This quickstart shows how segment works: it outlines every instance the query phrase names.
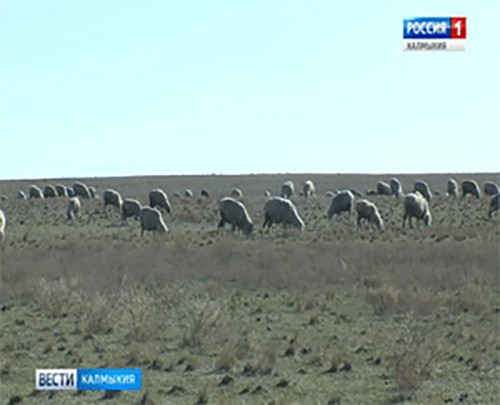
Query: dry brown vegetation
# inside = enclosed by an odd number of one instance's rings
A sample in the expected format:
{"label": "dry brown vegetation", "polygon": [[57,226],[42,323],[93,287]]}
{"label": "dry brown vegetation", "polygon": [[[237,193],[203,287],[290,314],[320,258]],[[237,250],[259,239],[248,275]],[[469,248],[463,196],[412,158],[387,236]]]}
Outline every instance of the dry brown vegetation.
{"label": "dry brown vegetation", "polygon": [[[500,218],[487,219],[488,200],[435,198],[431,204],[433,227],[402,230],[402,203],[391,197],[367,197],[378,205],[387,230],[356,229],[354,213],[330,224],[325,216],[329,201],[324,191],[349,187],[364,191],[390,176],[344,175],[267,176],[211,176],[86,179],[99,190],[110,187],[145,204],[148,190],[159,186],[169,192],[173,214],[163,216],[171,232],[167,236],[141,235],[136,220],[124,225],[116,212],[103,213],[101,200],[83,200],[80,218],[68,224],[65,219],[66,202],[61,199],[22,201],[14,199],[17,190],[26,188],[32,182],[0,182],[0,193],[9,196],[0,205],[7,215],[6,239],[0,247],[0,402],[21,400],[25,403],[93,403],[105,398],[110,403],[302,403],[455,403],[466,400],[476,403],[494,403],[498,398],[499,365],[500,267]],[[145,387],[141,393],[63,392],[51,394],[33,391],[36,367],[142,367]],[[271,235],[260,234],[266,188],[278,193],[281,182],[290,177],[299,185],[308,177],[316,183],[318,196],[309,200],[296,196],[292,198],[306,225],[304,234],[279,228]],[[257,230],[250,239],[231,231],[217,232],[217,198],[229,193],[233,187],[239,187]],[[416,178],[425,178],[432,188],[444,189],[448,175],[399,176],[406,191]],[[194,190],[195,198],[172,198],[173,192],[188,188]],[[36,181],[36,184],[72,184],[72,180]],[[198,198],[202,187],[210,191],[213,198]],[[494,175],[466,175],[482,182]]]}

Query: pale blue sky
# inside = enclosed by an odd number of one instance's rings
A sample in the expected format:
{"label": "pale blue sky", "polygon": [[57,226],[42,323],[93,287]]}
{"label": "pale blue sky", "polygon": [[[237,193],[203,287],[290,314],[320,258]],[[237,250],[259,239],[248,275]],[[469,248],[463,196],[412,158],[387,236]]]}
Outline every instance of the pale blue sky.
{"label": "pale blue sky", "polygon": [[[264,0],[92,1],[0,0],[0,179],[133,175],[282,173],[365,173],[473,172],[500,171],[500,23],[500,0],[382,1],[367,0],[283,1]],[[402,19],[419,16],[467,16],[468,32],[465,53],[406,53],[402,51]]]}

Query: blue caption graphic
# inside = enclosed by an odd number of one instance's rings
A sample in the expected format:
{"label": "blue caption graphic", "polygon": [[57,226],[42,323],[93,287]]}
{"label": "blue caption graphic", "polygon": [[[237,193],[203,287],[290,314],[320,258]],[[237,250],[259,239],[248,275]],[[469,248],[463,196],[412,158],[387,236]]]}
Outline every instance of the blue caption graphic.
{"label": "blue caption graphic", "polygon": [[142,369],[77,369],[77,390],[142,390]]}
{"label": "blue caption graphic", "polygon": [[142,390],[142,369],[36,369],[36,389],[39,390],[128,390]]}
{"label": "blue caption graphic", "polygon": [[404,19],[403,22],[403,39],[449,39],[452,37],[451,32],[451,17],[418,17],[420,18]]}

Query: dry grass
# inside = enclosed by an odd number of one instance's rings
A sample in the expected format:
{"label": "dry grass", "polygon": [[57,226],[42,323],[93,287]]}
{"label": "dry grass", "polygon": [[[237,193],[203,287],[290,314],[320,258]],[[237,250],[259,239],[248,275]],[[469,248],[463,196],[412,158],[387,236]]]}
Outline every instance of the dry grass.
{"label": "dry grass", "polygon": [[430,379],[437,366],[440,361],[447,353],[442,337],[439,331],[433,331],[428,328],[414,325],[409,327],[403,327],[403,346],[401,351],[393,356],[392,360],[394,365],[395,381],[397,389],[406,393],[414,391],[421,387],[424,381]]}
{"label": "dry grass", "polygon": [[80,310],[82,315],[81,322],[81,331],[84,335],[105,334],[111,332],[117,320],[121,309],[119,303],[118,297],[114,294],[106,294],[98,293],[93,296],[87,296],[82,298]]}
{"label": "dry grass", "polygon": [[220,302],[210,299],[206,296],[197,296],[184,301],[181,306],[176,309],[179,311],[179,316],[183,321],[185,325],[185,330],[183,338],[183,345],[195,350],[201,350],[203,342],[216,337],[219,332],[224,326],[224,309]]}
{"label": "dry grass", "polygon": [[384,285],[378,288],[368,288],[366,292],[366,297],[369,303],[373,305],[375,314],[380,315],[391,315],[397,312],[400,293],[401,292],[390,286]]}
{"label": "dry grass", "polygon": [[74,281],[63,279],[56,281],[47,281],[42,278],[33,290],[33,295],[41,312],[50,318],[58,318],[66,316],[70,313],[74,314],[81,311],[82,302],[82,298],[79,293],[75,289]]}

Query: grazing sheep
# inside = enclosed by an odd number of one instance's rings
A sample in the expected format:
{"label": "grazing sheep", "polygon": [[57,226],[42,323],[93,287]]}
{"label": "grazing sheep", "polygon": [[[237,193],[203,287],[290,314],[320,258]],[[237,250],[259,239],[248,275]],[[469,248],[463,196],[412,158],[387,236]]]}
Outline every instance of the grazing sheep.
{"label": "grazing sheep", "polygon": [[405,227],[405,223],[407,218],[411,229],[413,228],[411,219],[414,217],[418,220],[423,220],[426,226],[431,226],[431,215],[428,202],[425,198],[419,191],[414,193],[409,193],[405,198],[404,203],[404,207],[403,228]]}
{"label": "grazing sheep", "polygon": [[497,194],[491,198],[488,215],[490,219],[491,218],[492,218],[493,213],[498,210],[500,210],[500,193]]}
{"label": "grazing sheep", "polygon": [[413,193],[414,191],[414,194],[417,190],[430,204],[432,198],[432,194],[428,185],[425,181],[421,180],[419,180],[414,183]]}
{"label": "grazing sheep", "polygon": [[121,207],[122,213],[122,220],[125,221],[130,217],[134,217],[134,219],[138,219],[140,215],[141,207],[142,209],[140,202],[134,199],[127,198],[125,199],[124,199]]}
{"label": "grazing sheep", "polygon": [[340,215],[344,212],[348,212],[350,215],[354,199],[354,196],[350,190],[345,190],[340,192],[332,198],[327,214],[330,222],[335,215]]}
{"label": "grazing sheep", "polygon": [[144,235],[144,231],[150,231],[162,233],[168,232],[168,229],[166,225],[163,220],[161,212],[158,209],[145,206],[140,209],[140,215],[141,235]]}
{"label": "grazing sheep", "polygon": [[118,192],[117,191],[110,189],[106,189],[103,194],[104,206],[104,210],[105,212],[107,206],[110,205],[114,206],[120,212],[121,212],[122,204],[122,198]]}
{"label": "grazing sheep", "polygon": [[205,198],[209,198],[210,197],[210,193],[205,189],[202,189],[201,192],[201,196]]}
{"label": "grazing sheep", "polygon": [[368,189],[366,194],[370,196],[374,196],[378,194],[376,190],[372,189]]}
{"label": "grazing sheep", "polygon": [[288,180],[283,183],[281,187],[281,197],[290,199],[294,192],[294,183],[290,180]]}
{"label": "grazing sheep", "polygon": [[380,195],[391,195],[391,188],[389,184],[385,182],[381,181],[380,180],[377,184],[377,194]]}
{"label": "grazing sheep", "polygon": [[483,188],[485,195],[492,196],[494,196],[499,193],[499,187],[496,183],[492,182],[485,182]]}
{"label": "grazing sheep", "polygon": [[271,196],[271,192],[269,190],[265,190],[264,192],[264,196],[269,197]]}
{"label": "grazing sheep", "polygon": [[455,198],[458,197],[458,183],[452,178],[450,178],[447,183],[447,192],[448,196]]}
{"label": "grazing sheep", "polygon": [[231,197],[240,199],[243,198],[243,194],[241,190],[238,188],[233,188],[231,191],[230,195]]}
{"label": "grazing sheep", "polygon": [[66,192],[68,197],[75,197],[77,196],[75,190],[71,187],[67,186],[69,187],[64,187],[66,188]]}
{"label": "grazing sheep", "polygon": [[44,198],[43,193],[41,189],[35,185],[31,185],[30,184],[28,193],[30,199],[35,198],[43,199]]}
{"label": "grazing sheep", "polygon": [[91,194],[89,189],[84,183],[80,182],[75,182],[73,186],[73,189],[75,193],[75,196],[78,196],[83,198],[90,199],[91,198]]}
{"label": "grazing sheep", "polygon": [[383,230],[384,226],[383,221],[375,204],[365,199],[360,200],[356,201],[355,208],[357,215],[357,223],[358,227],[361,227],[361,221],[364,219],[370,223],[376,226],[379,230]]}
{"label": "grazing sheep", "polygon": [[58,197],[68,197],[67,189],[64,185],[58,184],[56,184],[55,187],[56,192]]}
{"label": "grazing sheep", "polygon": [[402,186],[400,182],[397,178],[393,177],[395,178],[391,178],[390,183],[391,193],[398,199],[403,196],[403,191]]}
{"label": "grazing sheep", "polygon": [[184,196],[187,198],[192,198],[194,194],[193,194],[192,190],[188,189],[187,188],[184,192]]}
{"label": "grazing sheep", "polygon": [[224,227],[225,223],[228,223],[232,225],[232,229],[233,231],[237,228],[241,230],[245,235],[249,236],[252,232],[253,228],[253,224],[251,219],[244,205],[240,202],[230,197],[226,197],[219,201],[219,211],[221,218],[220,222],[218,224],[218,230]]}
{"label": "grazing sheep", "polygon": [[280,197],[271,197],[265,204],[264,208],[265,216],[265,220],[263,224],[263,229],[267,226],[269,230],[273,224],[282,224],[286,227],[288,224],[297,228],[303,233],[304,227],[304,223],[300,217],[293,203],[287,199]]}
{"label": "grazing sheep", "polygon": [[4,212],[1,209],[0,211],[0,241],[3,241],[5,238],[5,232],[6,220]]}
{"label": "grazing sheep", "polygon": [[97,198],[97,195],[96,188],[92,186],[90,186],[88,187],[89,193],[91,198]]}
{"label": "grazing sheep", "polygon": [[173,193],[173,196],[176,198],[181,198],[181,194],[180,193],[176,191],[176,192]]}
{"label": "grazing sheep", "polygon": [[54,186],[50,185],[46,185],[43,190],[44,199],[45,198],[53,198],[58,196],[57,192]]}
{"label": "grazing sheep", "polygon": [[81,206],[79,198],[75,196],[76,197],[73,197],[69,198],[68,203],[66,214],[67,214],[67,220],[69,221],[73,219],[73,218],[77,216],[80,210]]}
{"label": "grazing sheep", "polygon": [[26,200],[27,198],[27,196],[25,192],[21,190],[19,192],[18,190],[17,197],[18,199],[22,199]]}
{"label": "grazing sheep", "polygon": [[466,180],[462,181],[462,197],[464,197],[468,194],[474,195],[478,200],[481,196],[481,194],[479,186],[477,182],[473,180]]}
{"label": "grazing sheep", "polygon": [[358,197],[362,197],[363,195],[358,189],[353,188],[349,189],[354,196]]}
{"label": "grazing sheep", "polygon": [[315,187],[314,183],[310,180],[306,180],[304,183],[303,188],[303,194],[306,199],[313,197],[315,194]]}
{"label": "grazing sheep", "polygon": [[171,206],[167,195],[163,190],[159,189],[154,189],[150,191],[149,196],[149,206],[152,208],[159,207],[165,209],[166,212],[169,213],[171,212]]}

